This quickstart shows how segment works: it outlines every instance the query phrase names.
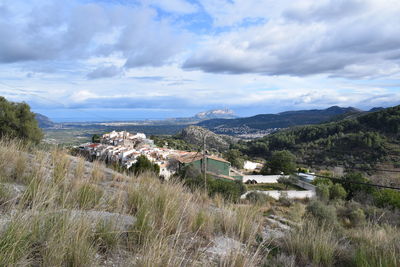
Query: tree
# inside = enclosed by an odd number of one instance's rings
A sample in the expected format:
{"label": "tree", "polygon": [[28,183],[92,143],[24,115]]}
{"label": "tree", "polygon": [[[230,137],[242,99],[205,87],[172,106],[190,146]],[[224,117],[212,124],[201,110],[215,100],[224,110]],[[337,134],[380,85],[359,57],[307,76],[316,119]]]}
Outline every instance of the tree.
{"label": "tree", "polygon": [[43,137],[43,134],[41,130],[38,126],[38,122],[35,118],[35,114],[31,112],[28,104],[24,103],[16,103],[7,101],[4,97],[0,97],[0,136],[2,137],[19,138],[23,140],[28,142],[39,143]]}
{"label": "tree", "polygon": [[155,163],[152,163],[146,156],[142,155],[140,155],[136,160],[136,161],[131,167],[129,170],[133,171],[135,175],[137,175],[146,172],[153,172],[158,175],[160,171],[160,170],[159,166]]}
{"label": "tree", "polygon": [[92,143],[100,143],[100,136],[96,134],[95,133],[92,137]]}
{"label": "tree", "polygon": [[295,163],[296,159],[294,155],[290,152],[286,150],[281,150],[283,151],[277,151],[273,153],[269,162],[266,166],[268,166],[271,171],[272,174],[279,174],[282,172],[285,174],[291,174],[295,172],[296,170],[296,165]]}
{"label": "tree", "polygon": [[232,166],[236,168],[241,169],[243,168],[244,164],[243,154],[237,149],[231,149],[224,154],[225,158],[230,162]]}
{"label": "tree", "polygon": [[280,183],[285,185],[285,189],[287,190],[289,185],[296,183],[298,180],[297,178],[291,175],[291,176],[286,177],[284,176],[279,177],[277,181]]}
{"label": "tree", "polygon": [[364,192],[371,193],[374,191],[372,187],[357,183],[368,183],[369,179],[365,178],[361,173],[356,173],[352,172],[347,174],[343,177],[343,181],[344,181],[342,184],[344,189],[346,190],[348,194],[347,199],[351,199],[355,196],[357,192]]}

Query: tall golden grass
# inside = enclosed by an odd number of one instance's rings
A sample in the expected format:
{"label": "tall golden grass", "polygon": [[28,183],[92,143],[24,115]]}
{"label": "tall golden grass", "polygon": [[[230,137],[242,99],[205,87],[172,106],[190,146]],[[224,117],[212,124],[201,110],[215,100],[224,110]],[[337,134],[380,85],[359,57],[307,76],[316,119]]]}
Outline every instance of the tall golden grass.
{"label": "tall golden grass", "polygon": [[[224,202],[221,198],[211,199],[203,192],[191,192],[178,181],[160,182],[152,173],[146,173],[137,177],[105,171],[105,167],[98,163],[92,164],[88,169],[83,159],[70,157],[65,151],[56,148],[48,152],[26,147],[17,141],[2,139],[0,143],[0,204],[1,208],[0,235],[0,266],[26,266],[30,265],[53,266],[101,266],[106,259],[117,260],[116,264],[144,266],[202,266],[208,258],[204,252],[215,236],[228,236],[243,243],[243,250],[233,257],[214,260],[214,264],[241,266],[255,265],[258,258],[255,237],[260,231],[261,217],[254,208],[239,207],[233,204]],[[5,205],[9,197],[7,184],[14,184],[24,188],[13,205]],[[132,219],[132,223],[123,226],[118,216],[127,216]],[[112,214],[106,218],[101,214]]]}

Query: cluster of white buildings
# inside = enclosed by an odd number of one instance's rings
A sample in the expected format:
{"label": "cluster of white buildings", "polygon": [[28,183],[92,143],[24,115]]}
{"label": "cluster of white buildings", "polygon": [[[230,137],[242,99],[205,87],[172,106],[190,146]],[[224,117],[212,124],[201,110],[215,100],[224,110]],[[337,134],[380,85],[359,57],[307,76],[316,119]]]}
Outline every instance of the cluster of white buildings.
{"label": "cluster of white buildings", "polygon": [[182,156],[191,152],[174,150],[172,149],[155,147],[153,140],[148,139],[144,133],[138,133],[134,134],[124,131],[119,132],[113,131],[113,132],[105,134],[100,138],[100,143],[88,143],[80,145],[79,148],[84,154],[92,159],[96,159],[104,161],[107,163],[117,163],[129,169],[136,161],[136,160],[140,155],[144,155],[151,161],[159,165],[160,167],[160,175],[167,179],[175,172],[174,166],[170,165],[171,160]]}

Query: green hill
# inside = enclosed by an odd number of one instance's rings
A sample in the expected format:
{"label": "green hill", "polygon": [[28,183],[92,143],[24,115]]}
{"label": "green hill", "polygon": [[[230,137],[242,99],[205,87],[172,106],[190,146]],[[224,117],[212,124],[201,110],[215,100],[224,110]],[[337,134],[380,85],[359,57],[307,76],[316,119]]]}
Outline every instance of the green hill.
{"label": "green hill", "polygon": [[259,130],[265,130],[277,128],[285,128],[300,125],[316,124],[332,120],[333,119],[338,116],[345,116],[362,112],[362,111],[351,107],[345,108],[335,106],[321,110],[316,109],[312,110],[289,111],[276,114],[261,114],[250,117],[231,119],[212,119],[203,121],[197,124],[202,127],[207,128],[216,133],[222,133],[229,134],[229,129],[238,128],[243,128]]}
{"label": "green hill", "polygon": [[394,107],[340,120],[317,125],[311,125],[291,128],[247,143],[241,142],[238,146],[247,155],[258,157],[267,157],[274,151],[287,149],[296,154],[299,161],[310,166],[361,166],[366,168],[379,164],[388,163],[396,165],[400,155],[399,131],[400,127],[400,106]]}

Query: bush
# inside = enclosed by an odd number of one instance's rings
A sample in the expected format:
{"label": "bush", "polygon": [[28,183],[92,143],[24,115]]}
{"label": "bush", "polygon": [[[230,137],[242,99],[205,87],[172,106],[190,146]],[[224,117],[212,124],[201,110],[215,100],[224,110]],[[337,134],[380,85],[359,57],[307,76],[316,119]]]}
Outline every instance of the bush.
{"label": "bush", "polygon": [[235,201],[239,200],[240,196],[246,192],[246,188],[241,181],[232,181],[220,179],[216,179],[210,178],[212,179],[208,179],[207,184],[208,188],[207,189],[210,196],[213,196],[217,194],[221,194],[225,199]]}
{"label": "bush", "polygon": [[375,203],[379,207],[385,207],[396,208],[400,209],[400,192],[395,190],[389,189],[382,189],[378,191],[377,191],[373,194]]}
{"label": "bush", "polygon": [[279,200],[278,200],[280,204],[284,206],[289,207],[294,203],[294,200],[293,200],[289,198],[287,193],[285,192],[281,192],[279,198]]}
{"label": "bush", "polygon": [[356,202],[348,202],[345,207],[338,208],[338,215],[342,220],[343,224],[348,227],[357,227],[365,224],[366,222],[366,216],[360,204]]}
{"label": "bush", "polygon": [[271,197],[267,196],[267,195],[260,192],[249,192],[246,196],[246,200],[253,204],[264,205],[270,202],[271,202]]}
{"label": "bush", "polygon": [[135,175],[138,175],[145,172],[152,172],[156,174],[157,175],[159,175],[160,169],[158,164],[154,163],[151,162],[146,156],[142,155],[141,155],[136,159],[137,161],[128,169],[133,172],[134,172]]}
{"label": "bush", "polygon": [[369,179],[365,178],[361,173],[349,173],[343,177],[343,181],[344,181],[342,184],[344,188],[348,194],[346,198],[351,199],[359,192],[362,192],[371,193],[375,190],[371,187],[366,185],[360,184],[355,184],[350,182],[355,182],[368,183]]}
{"label": "bush", "polygon": [[294,184],[299,180],[294,176],[290,175],[289,177],[282,176],[278,178],[277,182],[285,185],[285,189],[287,190],[289,185]]}
{"label": "bush", "polygon": [[333,184],[333,185],[329,187],[329,195],[330,199],[334,200],[341,199],[345,199],[347,195],[347,193],[345,189],[344,189],[342,185],[337,183],[338,184]]}
{"label": "bush", "polygon": [[308,205],[306,209],[308,214],[311,215],[319,221],[319,222],[324,223],[331,225],[333,225],[337,224],[337,218],[336,211],[335,207],[328,205],[327,205],[320,201],[313,201]]}
{"label": "bush", "polygon": [[323,184],[319,184],[316,189],[317,195],[319,198],[321,200],[326,202],[327,201],[330,199],[330,194],[329,185]]}
{"label": "bush", "polygon": [[[219,193],[224,199],[229,200],[235,201],[239,200],[240,196],[246,192],[246,188],[244,184],[240,181],[232,181],[218,178],[214,178],[208,175],[206,179],[207,183],[207,191],[210,196],[214,196]],[[201,174],[195,177],[190,177],[182,178],[184,185],[188,187],[193,191],[195,191],[200,188],[204,190],[204,179]]]}

